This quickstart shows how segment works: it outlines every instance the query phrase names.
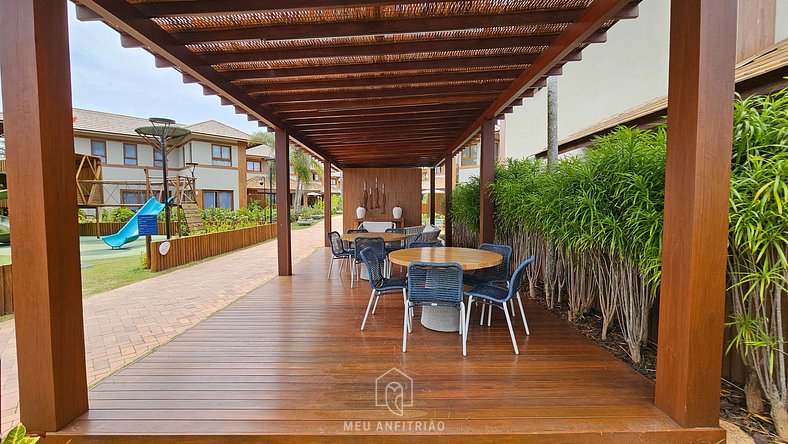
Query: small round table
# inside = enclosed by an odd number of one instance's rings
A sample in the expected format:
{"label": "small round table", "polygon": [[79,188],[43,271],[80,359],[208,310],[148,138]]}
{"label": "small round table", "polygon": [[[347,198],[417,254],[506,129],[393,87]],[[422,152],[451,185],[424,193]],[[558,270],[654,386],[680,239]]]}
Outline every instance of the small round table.
{"label": "small round table", "polygon": [[[454,247],[426,247],[422,248],[410,248],[394,251],[389,254],[389,260],[394,264],[406,266],[414,262],[439,263],[448,263],[452,262],[460,264],[464,270],[475,270],[499,265],[504,260],[501,255],[493,252],[475,249]],[[450,307],[434,306],[422,306],[421,324],[429,329],[444,332],[459,332],[459,318],[455,308]]]}
{"label": "small round table", "polygon": [[[341,235],[342,240],[353,244],[356,238],[361,238],[378,237],[383,238],[383,242],[396,242],[405,240],[408,236],[407,234],[399,233],[361,232],[363,233],[350,233]],[[359,279],[367,280],[369,279],[366,267],[361,267],[361,271],[359,275]]]}

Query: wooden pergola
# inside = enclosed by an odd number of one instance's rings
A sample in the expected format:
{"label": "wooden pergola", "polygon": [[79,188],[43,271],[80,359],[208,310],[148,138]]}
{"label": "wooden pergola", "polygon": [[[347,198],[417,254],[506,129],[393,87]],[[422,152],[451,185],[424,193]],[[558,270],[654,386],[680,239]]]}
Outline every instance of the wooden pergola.
{"label": "wooden pergola", "polygon": [[[496,0],[450,1],[322,0],[285,2],[270,0],[79,0],[78,18],[103,21],[120,32],[123,46],[145,48],[155,54],[157,66],[178,68],[187,83],[201,83],[205,94],[220,96],[222,103],[276,131],[277,176],[288,177],[288,145],[291,140],[322,159],[329,178],[331,165],[340,167],[434,167],[442,163],[451,172],[455,153],[474,137],[481,137],[481,186],[493,181],[495,122],[540,87],[568,61],[579,60],[584,46],[605,41],[605,31],[620,19],[637,17],[637,0]],[[66,7],[65,0],[7,0],[0,3],[0,54],[6,138],[11,149],[8,154],[9,181],[16,187],[9,204],[14,217],[29,222],[13,227],[15,307],[22,420],[32,432],[58,431],[88,410],[73,167],[73,143]],[[683,427],[718,427],[723,320],[736,25],[736,0],[676,0],[671,11],[668,159],[656,405]],[[292,273],[288,218],[280,218],[278,232],[280,276]],[[493,240],[493,204],[488,193],[481,194],[481,242]],[[288,214],[288,181],[277,181],[279,214]],[[326,229],[330,230],[330,205],[326,205]],[[446,199],[450,206],[451,180],[447,180]]]}

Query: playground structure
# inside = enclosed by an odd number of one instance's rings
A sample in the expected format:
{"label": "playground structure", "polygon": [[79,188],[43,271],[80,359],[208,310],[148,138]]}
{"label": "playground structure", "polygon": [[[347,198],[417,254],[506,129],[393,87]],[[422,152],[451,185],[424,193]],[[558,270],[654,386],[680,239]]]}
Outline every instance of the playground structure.
{"label": "playground structure", "polygon": [[[164,201],[162,176],[152,175],[148,168],[143,168],[145,180],[103,180],[101,157],[76,153],[75,158],[75,176],[77,192],[76,198],[78,207],[82,209],[91,209],[95,211],[96,222],[101,222],[101,209],[106,208],[124,207],[140,208],[153,196],[160,202]],[[179,226],[183,215],[190,232],[202,229],[202,220],[200,216],[194,178],[186,176],[177,175],[166,178],[171,200],[171,206],[183,210],[175,212],[175,220]],[[8,206],[6,198],[2,191],[7,191],[5,159],[0,159],[0,242],[8,242]],[[140,203],[123,202],[123,193],[137,193]]]}
{"label": "playground structure", "polygon": [[157,216],[165,208],[165,204],[160,202],[156,197],[151,197],[146,202],[124,226],[124,227],[115,234],[101,237],[102,241],[112,248],[115,249],[123,247],[126,244],[134,241],[139,238],[140,234],[138,224],[139,216],[148,215]]}

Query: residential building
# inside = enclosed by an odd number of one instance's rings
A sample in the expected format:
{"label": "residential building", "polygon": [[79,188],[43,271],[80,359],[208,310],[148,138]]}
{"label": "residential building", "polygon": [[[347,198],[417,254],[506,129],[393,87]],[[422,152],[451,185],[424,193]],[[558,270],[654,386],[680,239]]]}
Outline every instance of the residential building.
{"label": "residential building", "polygon": [[[558,134],[562,145],[597,127],[599,123],[622,115],[633,114],[661,100],[667,100],[669,39],[665,38],[669,29],[669,2],[662,0],[643,0],[639,5],[638,19],[622,21],[607,31],[605,45],[589,45],[582,53],[583,61],[564,64],[562,74],[558,79]],[[739,62],[745,61],[762,50],[788,38],[788,2],[769,0],[739,0],[737,58]],[[547,145],[547,88],[542,88],[531,98],[523,99],[523,106],[515,107],[512,113],[507,115],[501,138],[507,156],[518,158],[528,157],[544,151]],[[785,64],[773,65],[781,67],[785,76]],[[616,122],[627,123],[628,119],[624,118]]]}

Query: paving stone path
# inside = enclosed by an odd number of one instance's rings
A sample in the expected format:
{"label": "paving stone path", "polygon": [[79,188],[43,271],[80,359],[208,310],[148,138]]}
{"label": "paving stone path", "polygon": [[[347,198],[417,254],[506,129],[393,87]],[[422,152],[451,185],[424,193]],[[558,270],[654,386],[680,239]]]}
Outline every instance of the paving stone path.
{"label": "paving stone path", "polygon": [[[165,343],[225,306],[274,277],[277,272],[277,249],[275,240],[123,287],[83,299],[88,383],[92,385]],[[3,434],[19,421],[19,404],[16,352],[15,324],[13,320],[0,323],[0,385],[3,394],[0,400],[1,428]],[[324,245],[323,225],[322,221],[309,228],[292,232],[292,263],[299,262]],[[331,219],[333,228],[341,232],[342,216]]]}

